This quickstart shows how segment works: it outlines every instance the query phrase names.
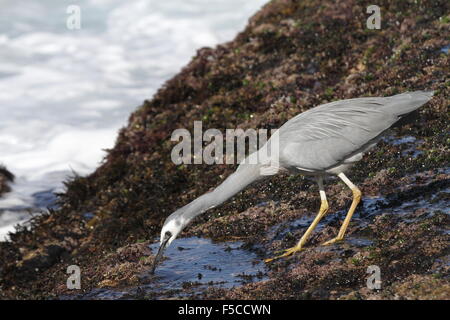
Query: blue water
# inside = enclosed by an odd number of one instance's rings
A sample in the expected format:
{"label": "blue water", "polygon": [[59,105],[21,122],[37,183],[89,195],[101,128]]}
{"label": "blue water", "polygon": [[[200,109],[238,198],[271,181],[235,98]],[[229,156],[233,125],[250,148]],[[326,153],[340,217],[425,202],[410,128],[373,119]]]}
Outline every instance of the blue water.
{"label": "blue water", "polygon": [[[202,293],[209,287],[229,288],[239,286],[245,283],[267,279],[266,267],[261,257],[250,251],[242,248],[243,243],[239,241],[234,241],[215,243],[208,239],[192,237],[176,239],[164,254],[164,259],[157,267],[154,276],[147,272],[141,275],[142,283],[148,283],[135,287],[109,289],[105,288],[95,289],[87,294],[74,296],[60,297],[62,299],[104,299],[111,300],[120,299],[143,298],[156,299],[188,296]],[[149,245],[153,253],[158,252],[159,242]]]}
{"label": "blue water", "polygon": [[450,49],[450,44],[446,46],[443,47],[443,49],[442,47],[440,51],[446,54],[448,54],[448,53]]}

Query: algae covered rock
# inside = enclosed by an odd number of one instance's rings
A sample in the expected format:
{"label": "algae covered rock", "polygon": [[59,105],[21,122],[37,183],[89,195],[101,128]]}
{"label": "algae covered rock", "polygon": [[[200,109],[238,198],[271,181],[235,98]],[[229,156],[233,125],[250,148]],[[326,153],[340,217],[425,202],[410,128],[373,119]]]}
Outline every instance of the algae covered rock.
{"label": "algae covered rock", "polygon": [[[350,177],[363,191],[363,202],[347,232],[351,241],[327,250],[320,250],[319,244],[337,234],[342,216],[351,201],[349,192],[335,180],[327,181],[326,188],[328,197],[333,200],[326,224],[312,235],[308,250],[269,266],[269,279],[233,289],[211,288],[201,297],[243,299],[341,299],[448,298],[449,269],[444,266],[448,253],[448,214],[441,212],[448,198],[449,175],[448,168],[449,137],[450,55],[441,49],[449,45],[450,3],[446,0],[398,1],[381,0],[376,3],[382,10],[381,30],[371,30],[366,27],[368,1],[308,1],[272,0],[249,20],[248,26],[231,41],[213,48],[202,48],[178,74],[164,84],[151,100],[146,100],[129,118],[128,125],[119,132],[116,144],[108,153],[102,165],[90,176],[78,177],[67,183],[67,191],[60,196],[60,210],[33,219],[31,228],[14,233],[0,263],[2,294],[8,297],[47,297],[57,294],[56,289],[65,283],[65,266],[76,263],[83,269],[85,289],[139,282],[132,270],[138,262],[140,272],[147,268],[145,247],[136,245],[141,240],[153,242],[157,237],[164,219],[175,210],[214,187],[235,169],[237,165],[175,165],[170,158],[174,144],[170,139],[173,130],[184,128],[193,133],[193,121],[202,121],[203,129],[254,128],[276,129],[290,118],[317,105],[336,100],[366,96],[386,96],[412,90],[435,90],[435,95],[428,105],[420,110],[412,123],[393,130],[391,139],[382,140],[377,147],[352,169]],[[306,228],[300,221],[312,219],[319,206],[318,193],[314,183],[305,178],[280,175],[263,184],[255,184],[223,205],[199,217],[181,236],[194,235],[223,240],[239,238],[264,258],[276,251],[294,245]],[[43,267],[39,278],[22,282],[14,261],[23,259],[19,249],[36,250],[38,244],[63,240],[68,244],[62,261],[36,261]],[[383,290],[374,292],[366,288],[367,268],[371,265],[381,266],[383,278]],[[84,219],[87,211],[96,218],[94,224]],[[412,135],[416,140],[403,142],[398,138]],[[404,293],[412,287],[417,288],[410,294]],[[118,261],[109,261],[108,255],[115,257]]]}

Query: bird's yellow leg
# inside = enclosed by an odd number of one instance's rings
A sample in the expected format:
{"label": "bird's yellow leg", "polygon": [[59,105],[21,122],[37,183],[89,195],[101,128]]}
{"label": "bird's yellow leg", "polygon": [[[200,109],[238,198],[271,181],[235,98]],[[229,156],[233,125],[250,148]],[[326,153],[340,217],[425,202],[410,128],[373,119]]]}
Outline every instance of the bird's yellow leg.
{"label": "bird's yellow leg", "polygon": [[347,186],[352,190],[353,196],[353,200],[350,208],[338,233],[337,237],[326,242],[321,245],[329,245],[343,240],[347,228],[353,215],[355,210],[361,199],[361,191],[346,177],[344,173],[340,173],[338,176],[342,179]]}
{"label": "bird's yellow leg", "polygon": [[297,245],[291,248],[284,250],[284,253],[280,255],[273,258],[266,259],[265,262],[270,262],[276,259],[289,256],[296,252],[301,251],[308,238],[315,228],[320,221],[327,212],[329,207],[323,187],[323,182],[321,177],[318,181],[320,191],[321,201],[321,205],[318,213],[313,221],[305,233],[301,238],[297,244]]}

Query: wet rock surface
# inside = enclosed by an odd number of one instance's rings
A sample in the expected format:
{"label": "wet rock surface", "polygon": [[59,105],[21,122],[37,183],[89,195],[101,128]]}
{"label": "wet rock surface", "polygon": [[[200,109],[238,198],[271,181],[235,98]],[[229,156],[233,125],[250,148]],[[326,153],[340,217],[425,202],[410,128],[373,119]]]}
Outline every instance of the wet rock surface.
{"label": "wet rock surface", "polygon": [[[59,208],[32,219],[29,228],[19,228],[9,242],[0,242],[0,298],[54,298],[119,299],[123,298],[292,299],[449,299],[449,112],[450,90],[448,45],[450,22],[448,1],[379,1],[383,15],[382,30],[366,30],[366,7],[372,3],[361,1],[300,1],[278,0],[269,3],[251,18],[247,27],[234,41],[212,48],[203,48],[181,72],[162,87],[151,101],[147,101],[130,116],[128,126],[121,130],[116,144],[97,171],[88,177],[79,177],[67,183],[67,192],[59,196]],[[351,192],[335,178],[330,177],[325,184],[330,209],[303,251],[260,268],[257,263],[244,282],[227,286],[215,282],[198,285],[198,272],[183,279],[176,288],[161,285],[165,280],[148,275],[155,252],[154,245],[165,217],[176,209],[214,187],[236,168],[229,165],[174,165],[171,160],[171,132],[179,127],[193,131],[193,121],[202,119],[204,128],[276,128],[297,114],[324,102],[363,96],[384,96],[420,89],[436,91],[433,99],[419,110],[411,122],[394,129],[347,174],[363,191],[363,199],[347,232],[347,240],[332,246],[320,245],[336,235],[351,201]],[[281,174],[263,183],[255,184],[222,205],[201,216],[182,233],[180,241],[212,239],[224,251],[227,241],[239,241],[239,254],[248,253],[252,261],[261,260],[295,244],[314,217],[320,203],[316,184],[308,178]],[[164,264],[175,260],[174,271],[181,262],[204,265],[208,255],[189,260],[189,250],[181,250],[175,259],[173,254],[163,261],[160,277],[164,278]],[[82,290],[66,289],[68,265],[78,265],[82,272]],[[381,289],[371,290],[366,285],[368,266],[378,266],[381,271]]]}
{"label": "wet rock surface", "polygon": [[148,267],[153,263],[154,256],[148,253],[157,252],[160,243],[156,242],[151,244],[147,242],[120,248],[117,252],[128,251],[132,248],[141,248],[137,251],[144,254],[136,261],[124,261],[113,255],[109,260],[111,265],[107,267],[106,279],[100,282],[96,288],[86,293],[75,295],[69,295],[70,291],[62,289],[63,294],[58,297],[64,299],[167,299],[176,298],[183,299],[197,297],[210,287],[221,288],[230,288],[255,281],[263,280],[267,278],[266,268],[262,260],[253,252],[243,249],[243,242],[237,241],[230,241],[214,243],[208,239],[191,237],[179,239],[175,245],[167,250],[165,257],[156,270],[155,274],[151,274]]}

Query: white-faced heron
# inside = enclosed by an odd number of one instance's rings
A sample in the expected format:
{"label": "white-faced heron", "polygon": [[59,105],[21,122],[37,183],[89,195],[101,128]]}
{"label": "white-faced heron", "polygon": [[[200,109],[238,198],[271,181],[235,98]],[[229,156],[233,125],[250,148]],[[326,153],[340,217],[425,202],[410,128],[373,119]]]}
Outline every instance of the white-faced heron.
{"label": "white-faced heron", "polygon": [[[161,232],[160,248],[154,262],[153,272],[163,251],[195,217],[219,205],[254,182],[277,173],[280,169],[302,174],[314,176],[318,183],[321,200],[319,212],[305,233],[294,247],[288,249],[281,255],[267,261],[288,256],[302,249],[311,233],[328,210],[328,205],[322,179],[327,175],[337,175],[352,190],[353,196],[352,204],[336,237],[322,244],[329,245],[342,240],[354,212],[361,198],[361,191],[347,177],[344,173],[353,164],[361,159],[364,153],[374,146],[385,132],[398,121],[430,100],[433,95],[433,91],[414,91],[387,97],[368,97],[336,101],[318,106],[300,114],[289,120],[275,132],[263,147],[251,155],[239,165],[236,171],[214,190],[203,195],[171,214],[166,220]],[[277,151],[268,155],[268,149]]]}

